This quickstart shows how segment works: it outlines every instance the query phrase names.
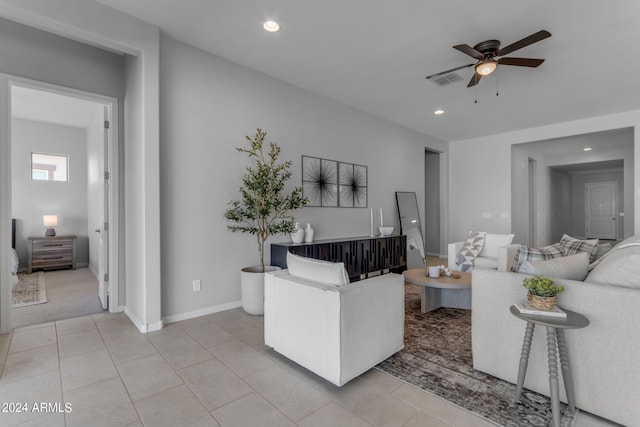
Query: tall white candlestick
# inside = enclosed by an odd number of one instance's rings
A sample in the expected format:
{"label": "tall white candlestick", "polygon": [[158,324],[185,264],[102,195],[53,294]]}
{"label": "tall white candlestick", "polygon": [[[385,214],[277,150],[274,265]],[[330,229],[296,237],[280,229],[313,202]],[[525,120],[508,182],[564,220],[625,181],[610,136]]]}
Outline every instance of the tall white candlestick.
{"label": "tall white candlestick", "polygon": [[370,212],[370,236],[374,236],[374,219],[373,210],[371,207]]}
{"label": "tall white candlestick", "polygon": [[383,222],[383,211],[381,207],[380,209],[380,227],[384,227]]}

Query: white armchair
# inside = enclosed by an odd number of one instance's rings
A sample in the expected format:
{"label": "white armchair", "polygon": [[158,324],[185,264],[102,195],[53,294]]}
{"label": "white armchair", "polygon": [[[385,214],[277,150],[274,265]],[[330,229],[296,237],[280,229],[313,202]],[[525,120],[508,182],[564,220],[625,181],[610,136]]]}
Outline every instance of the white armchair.
{"label": "white armchair", "polygon": [[[516,249],[520,246],[511,244],[514,234],[488,234],[486,236],[484,245],[479,255],[475,260],[474,268],[496,269],[499,271],[508,271]],[[462,241],[458,242],[449,243],[448,248],[448,269],[456,269],[456,259],[457,255],[463,247],[465,242]]]}
{"label": "white armchair", "polygon": [[404,347],[404,286],[402,276],[397,274],[389,274],[339,286],[289,275],[289,269],[265,274],[265,301],[264,330],[265,344],[286,357],[333,383],[340,386],[378,364]]}

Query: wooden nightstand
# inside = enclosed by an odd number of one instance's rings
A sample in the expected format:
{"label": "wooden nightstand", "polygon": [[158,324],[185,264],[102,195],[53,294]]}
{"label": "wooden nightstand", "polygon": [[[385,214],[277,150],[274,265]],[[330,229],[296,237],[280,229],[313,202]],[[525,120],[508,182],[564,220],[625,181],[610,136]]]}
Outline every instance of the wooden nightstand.
{"label": "wooden nightstand", "polygon": [[33,269],[41,269],[59,267],[69,267],[76,269],[76,235],[67,235],[65,236],[43,237],[29,237],[28,252],[28,265],[27,272],[31,274]]}

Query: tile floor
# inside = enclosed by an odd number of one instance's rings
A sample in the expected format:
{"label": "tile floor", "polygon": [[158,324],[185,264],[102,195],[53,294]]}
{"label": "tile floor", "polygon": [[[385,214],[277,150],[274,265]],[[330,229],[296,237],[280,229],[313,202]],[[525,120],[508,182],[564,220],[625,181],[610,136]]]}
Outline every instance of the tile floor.
{"label": "tile floor", "polygon": [[[5,426],[160,426],[299,426],[303,427],[346,426],[434,426],[493,426],[493,424],[377,370],[371,370],[341,388],[336,387],[275,353],[263,344],[263,317],[248,316],[240,308],[172,324],[160,331],[144,335],[139,333],[124,314],[100,314],[15,329],[12,334],[0,335],[0,366],[4,366],[0,380],[0,402],[26,402],[28,411],[21,413],[0,412],[0,425]],[[591,427],[611,425],[581,413],[578,427]],[[33,404],[42,402],[52,404],[49,408],[34,412]],[[64,413],[66,403],[71,410]]]}

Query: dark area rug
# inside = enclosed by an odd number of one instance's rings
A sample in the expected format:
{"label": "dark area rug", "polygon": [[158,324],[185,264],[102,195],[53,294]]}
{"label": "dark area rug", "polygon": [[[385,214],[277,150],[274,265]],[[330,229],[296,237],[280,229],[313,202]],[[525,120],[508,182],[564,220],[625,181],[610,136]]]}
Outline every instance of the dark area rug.
{"label": "dark area rug", "polygon": [[[430,392],[452,403],[477,414],[501,426],[510,427],[522,427],[527,426],[544,427],[552,424],[552,415],[549,397],[524,389],[520,403],[511,404],[515,389],[515,385],[473,369],[471,347],[471,310],[441,308],[428,313],[421,313],[419,287],[408,284],[405,289],[406,294],[405,337],[405,349],[378,365],[377,368],[413,385]],[[561,425],[566,427],[575,425],[575,414],[570,414],[565,405],[561,404],[563,415]]]}

